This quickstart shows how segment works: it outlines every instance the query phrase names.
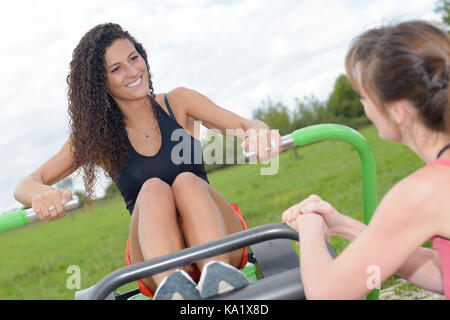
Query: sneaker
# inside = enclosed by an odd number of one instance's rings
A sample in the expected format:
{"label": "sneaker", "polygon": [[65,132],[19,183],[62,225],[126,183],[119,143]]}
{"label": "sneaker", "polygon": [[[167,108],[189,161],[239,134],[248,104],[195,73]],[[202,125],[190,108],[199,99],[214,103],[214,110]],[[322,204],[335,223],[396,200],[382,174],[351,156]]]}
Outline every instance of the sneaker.
{"label": "sneaker", "polygon": [[216,295],[225,293],[241,287],[247,286],[250,283],[245,275],[237,269],[230,265],[223,262],[215,261],[211,261],[204,266],[198,286],[202,298],[208,298]]}
{"label": "sneaker", "polygon": [[179,269],[167,276],[159,286],[156,291],[154,295],[154,300],[198,300],[202,298],[197,288],[195,283],[189,275],[183,270]]}

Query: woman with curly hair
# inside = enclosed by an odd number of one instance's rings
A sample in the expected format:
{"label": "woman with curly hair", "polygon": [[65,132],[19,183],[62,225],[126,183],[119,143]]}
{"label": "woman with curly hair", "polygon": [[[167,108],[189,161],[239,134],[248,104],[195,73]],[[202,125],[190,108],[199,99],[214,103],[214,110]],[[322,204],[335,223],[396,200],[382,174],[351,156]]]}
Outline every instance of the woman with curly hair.
{"label": "woman with curly hair", "polygon": [[[147,55],[142,45],[131,35],[116,24],[108,23],[96,26],[84,35],[74,51],[67,79],[71,135],[59,152],[18,183],[14,196],[22,204],[33,207],[38,217],[45,221],[59,219],[65,215],[64,205],[72,196],[70,190],[57,190],[51,186],[81,168],[88,200],[93,196],[97,170],[101,168],[113,179],[121,193],[131,216],[130,229],[125,258],[127,265],[134,264],[241,231],[247,226],[237,206],[229,203],[208,182],[202,159],[200,142],[194,137],[194,121],[201,121],[206,127],[218,129],[225,134],[227,129],[253,133],[251,140],[261,141],[260,146],[254,145],[260,158],[268,157],[269,146],[263,141],[272,141],[281,146],[279,133],[260,121],[247,120],[218,106],[205,96],[195,91],[181,87],[164,94],[154,94]],[[245,265],[247,256],[245,249],[232,252],[201,261],[181,269],[167,271],[138,281],[141,292],[156,299],[196,299],[210,296],[249,284],[239,269]],[[189,161],[174,161],[174,132],[184,134],[183,140],[189,148],[182,149],[183,159],[190,155]],[[246,148],[251,148],[249,137],[239,136],[246,139]],[[281,150],[272,147],[271,156],[275,155]],[[198,287],[194,284],[202,275]]]}

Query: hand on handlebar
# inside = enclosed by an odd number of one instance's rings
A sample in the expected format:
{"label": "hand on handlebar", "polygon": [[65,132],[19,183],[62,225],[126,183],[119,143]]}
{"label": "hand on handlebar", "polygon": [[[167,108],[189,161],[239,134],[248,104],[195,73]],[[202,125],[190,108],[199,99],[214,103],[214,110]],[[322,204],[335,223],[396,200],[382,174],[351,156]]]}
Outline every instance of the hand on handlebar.
{"label": "hand on handlebar", "polygon": [[72,198],[72,191],[65,189],[61,190],[55,189],[44,193],[34,196],[32,200],[32,207],[36,214],[39,219],[43,221],[50,221],[59,219],[65,216],[66,213],[64,207]]}
{"label": "hand on handlebar", "polygon": [[339,212],[327,202],[322,200],[319,196],[315,195],[311,195],[311,196],[297,204],[284,211],[282,215],[282,222],[293,228],[297,219],[301,214],[308,214],[313,213],[321,215],[323,218],[330,231],[331,236],[339,235],[345,216]]}
{"label": "hand on handlebar", "polygon": [[246,152],[255,152],[258,161],[263,162],[268,160],[277,156],[281,153],[283,149],[282,144],[282,138],[280,135],[278,130],[256,129],[252,132],[245,139],[241,145],[242,150]]}

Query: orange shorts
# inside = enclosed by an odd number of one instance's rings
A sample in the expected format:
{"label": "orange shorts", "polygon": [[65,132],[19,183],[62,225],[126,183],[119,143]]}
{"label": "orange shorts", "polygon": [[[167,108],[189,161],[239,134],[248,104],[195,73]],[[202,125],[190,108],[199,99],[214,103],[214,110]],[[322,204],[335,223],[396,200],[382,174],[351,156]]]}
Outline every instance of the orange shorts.
{"label": "orange shorts", "polygon": [[[141,280],[137,280],[140,292],[144,295],[149,297],[153,297],[154,292],[147,287]],[[190,271],[189,273],[192,279],[196,282],[198,282],[200,277],[200,271],[197,266],[198,265],[192,264],[194,265],[190,265]],[[238,216],[243,226],[244,230],[247,230],[247,225],[237,204],[231,203],[231,205]],[[128,239],[126,244],[125,261],[126,265],[129,266],[131,265],[130,254],[129,243],[130,239]],[[247,263],[248,259],[247,248],[243,248],[243,254],[241,262],[240,269],[244,268]]]}

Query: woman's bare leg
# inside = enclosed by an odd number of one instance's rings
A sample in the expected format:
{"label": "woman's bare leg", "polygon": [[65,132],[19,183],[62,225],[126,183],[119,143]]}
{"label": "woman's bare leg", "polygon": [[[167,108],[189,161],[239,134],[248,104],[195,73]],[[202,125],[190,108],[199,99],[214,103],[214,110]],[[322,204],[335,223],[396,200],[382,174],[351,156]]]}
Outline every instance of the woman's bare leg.
{"label": "woman's bare leg", "polygon": [[[131,219],[130,228],[130,259],[133,264],[164,255],[181,250],[185,247],[184,241],[179,224],[176,210],[174,197],[170,186],[161,180],[156,178],[152,178],[145,182],[138,195]],[[165,277],[174,270],[170,270],[141,280],[146,286],[154,292]]]}
{"label": "woman's bare leg", "polygon": [[[186,243],[189,247],[202,243],[214,240],[236,232],[243,231],[242,223],[228,202],[217,191],[204,181],[195,175],[189,172],[184,172],[177,176],[172,186],[172,190],[174,195],[176,206],[183,222],[183,232]],[[201,271],[205,263],[212,260],[216,260],[231,264],[236,267],[240,266],[243,250],[239,249],[229,253],[223,254],[196,263]]]}

